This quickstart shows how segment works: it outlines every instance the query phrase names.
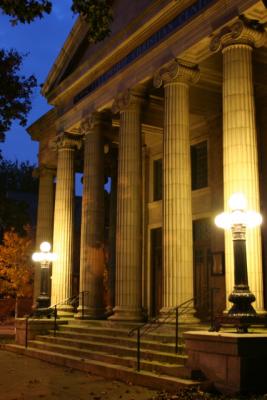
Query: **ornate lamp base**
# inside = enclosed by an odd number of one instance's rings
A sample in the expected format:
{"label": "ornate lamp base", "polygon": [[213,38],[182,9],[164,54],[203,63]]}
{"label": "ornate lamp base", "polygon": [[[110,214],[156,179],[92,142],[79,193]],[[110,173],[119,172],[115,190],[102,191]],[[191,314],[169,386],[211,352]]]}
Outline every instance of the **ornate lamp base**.
{"label": "ornate lamp base", "polygon": [[248,286],[244,286],[240,287],[239,286],[235,286],[233,291],[229,296],[229,301],[234,304],[233,305],[230,310],[229,309],[228,315],[232,317],[252,317],[256,315],[256,312],[251,303],[255,301],[255,297],[253,293],[251,293]]}

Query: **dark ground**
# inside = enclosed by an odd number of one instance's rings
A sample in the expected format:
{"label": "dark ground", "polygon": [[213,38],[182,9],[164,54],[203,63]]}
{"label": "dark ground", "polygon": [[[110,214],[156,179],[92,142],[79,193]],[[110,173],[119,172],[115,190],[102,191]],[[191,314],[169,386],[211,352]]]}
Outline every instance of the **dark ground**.
{"label": "dark ground", "polygon": [[45,362],[2,350],[0,350],[0,400],[34,400],[38,399],[49,400],[115,400],[119,399],[132,400],[147,400],[152,398],[156,395],[156,391],[149,390],[141,387],[105,379],[105,378],[62,367],[56,366]]}
{"label": "dark ground", "polygon": [[261,396],[225,397],[218,395],[206,393],[198,390],[188,388],[180,391],[175,394],[171,394],[148,389],[128,383],[128,384],[108,379],[68,368],[58,366],[39,360],[9,352],[1,348],[1,344],[11,341],[14,336],[14,324],[0,324],[0,400],[62,400],[161,400],[235,400],[239,399],[246,400],[267,400],[267,395]]}

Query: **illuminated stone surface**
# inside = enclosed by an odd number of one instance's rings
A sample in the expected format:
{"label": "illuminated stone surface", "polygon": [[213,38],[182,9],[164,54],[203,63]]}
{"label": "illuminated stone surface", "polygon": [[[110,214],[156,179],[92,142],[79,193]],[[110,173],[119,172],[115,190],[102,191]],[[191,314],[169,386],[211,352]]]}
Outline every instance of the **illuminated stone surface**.
{"label": "illuminated stone surface", "polygon": [[142,173],[141,168],[141,122],[140,118],[142,98],[139,94],[128,91],[118,96],[113,106],[115,112],[120,111],[119,157],[118,162],[117,203],[116,247],[116,293],[114,314],[110,319],[117,320],[142,320],[141,279],[142,275],[141,252],[142,251],[141,230],[142,213],[141,190]]}
{"label": "illuminated stone surface", "polygon": [[[234,192],[240,192],[244,194],[247,200],[247,209],[260,212],[260,203],[257,140],[253,83],[251,54],[254,46],[258,47],[264,44],[264,34],[248,27],[244,22],[239,21],[227,29],[223,30],[211,43],[212,50],[218,50],[221,46],[223,54],[223,142],[224,192],[224,209],[229,210],[228,200]],[[260,227],[247,231],[247,254],[249,287],[256,296],[255,308],[259,311],[263,311],[263,288]],[[233,251],[232,236],[230,231],[226,231],[225,238],[226,282],[226,291],[229,295],[233,287]]]}
{"label": "illuminated stone surface", "polygon": [[[102,136],[104,129],[108,129],[108,125],[100,114],[95,113],[81,126],[85,136],[84,151],[83,199],[82,210],[81,245],[80,266],[80,291],[85,293],[80,295],[79,310],[78,316],[82,316],[85,318],[100,318],[104,316],[104,290],[103,286],[104,270],[104,187],[103,138]],[[82,312],[82,295],[84,299],[84,309]]]}
{"label": "illuminated stone surface", "polygon": [[162,313],[184,302],[193,298],[193,268],[192,223],[191,184],[190,145],[189,118],[189,84],[197,81],[199,77],[199,72],[197,68],[174,62],[159,71],[154,78],[155,87],[164,84],[165,104],[164,112],[163,177],[163,244],[164,250],[163,273],[163,296]]}
{"label": "illuminated stone surface", "polygon": [[74,192],[74,154],[76,149],[79,144],[78,140],[67,135],[61,135],[58,141],[58,153],[57,176],[55,202],[53,249],[58,259],[53,263],[52,282],[52,288],[51,305],[62,303],[58,305],[59,312],[63,315],[67,315],[72,313],[73,307],[63,303],[72,296],[71,285],[74,240],[73,231],[74,216],[73,212]]}
{"label": "illuminated stone surface", "polygon": [[[53,237],[53,223],[54,201],[54,180],[55,170],[50,168],[41,167],[39,173],[39,183],[38,206],[37,224],[36,233],[36,249],[39,249],[40,244],[44,241],[52,243]],[[34,284],[34,299],[35,301],[40,294],[40,264],[36,263],[35,267]]]}

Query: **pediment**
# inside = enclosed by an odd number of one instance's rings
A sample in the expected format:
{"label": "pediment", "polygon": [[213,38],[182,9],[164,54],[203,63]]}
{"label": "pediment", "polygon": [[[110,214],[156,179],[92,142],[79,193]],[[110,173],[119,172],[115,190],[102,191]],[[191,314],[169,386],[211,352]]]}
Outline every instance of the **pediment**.
{"label": "pediment", "polygon": [[89,46],[89,42],[87,38],[87,30],[86,25],[83,20],[79,17],[76,21],[62,48],[49,73],[44,84],[41,92],[45,95],[58,85],[79,66],[84,54]]}
{"label": "pediment", "polygon": [[[124,40],[127,40],[127,36],[134,32],[136,28],[142,24],[142,18],[147,18],[149,14],[147,11],[151,7],[155,13],[167,0],[136,0],[113,0],[112,4],[113,12],[113,22],[111,26],[111,35],[103,41],[96,44],[90,43],[88,39],[88,31],[86,23],[79,17],[76,21],[57,58],[50,71],[42,89],[43,96],[45,96],[52,91],[74,72],[91,59],[96,63],[107,56],[113,49],[122,44]],[[127,8],[127,13],[124,12]]]}

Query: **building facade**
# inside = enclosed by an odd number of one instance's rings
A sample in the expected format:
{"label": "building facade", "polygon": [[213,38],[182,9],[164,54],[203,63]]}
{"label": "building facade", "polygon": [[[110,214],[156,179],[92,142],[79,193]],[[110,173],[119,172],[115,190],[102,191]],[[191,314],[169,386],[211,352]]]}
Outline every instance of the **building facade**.
{"label": "building facade", "polygon": [[[114,17],[110,36],[100,43],[93,45],[88,42],[86,24],[78,18],[41,91],[54,108],[28,128],[31,138],[40,142],[39,163],[40,179],[37,236],[37,247],[43,239],[52,242],[57,258],[52,267],[51,303],[56,304],[78,292],[83,293],[84,303],[79,303],[78,314],[93,319],[106,317],[113,320],[138,321],[161,314],[194,297],[196,314],[200,319],[227,308],[227,297],[234,286],[232,233],[219,231],[214,224],[214,216],[228,207],[228,200],[233,192],[243,192],[249,208],[261,212],[264,218],[267,212],[267,164],[266,159],[267,99],[267,4],[261,0],[181,0],[115,0],[112,5]],[[265,309],[267,231],[265,221],[262,226],[249,231],[247,237],[247,250],[249,285],[256,298],[255,308],[262,313]],[[83,172],[83,186],[81,232],[74,230],[74,172]],[[79,288],[73,294],[74,258],[80,242]],[[105,177],[111,177],[109,201],[105,201],[104,185]],[[40,292],[40,273],[38,267],[35,276],[35,297]],[[59,306],[61,314],[73,314],[72,306],[63,304]]]}

